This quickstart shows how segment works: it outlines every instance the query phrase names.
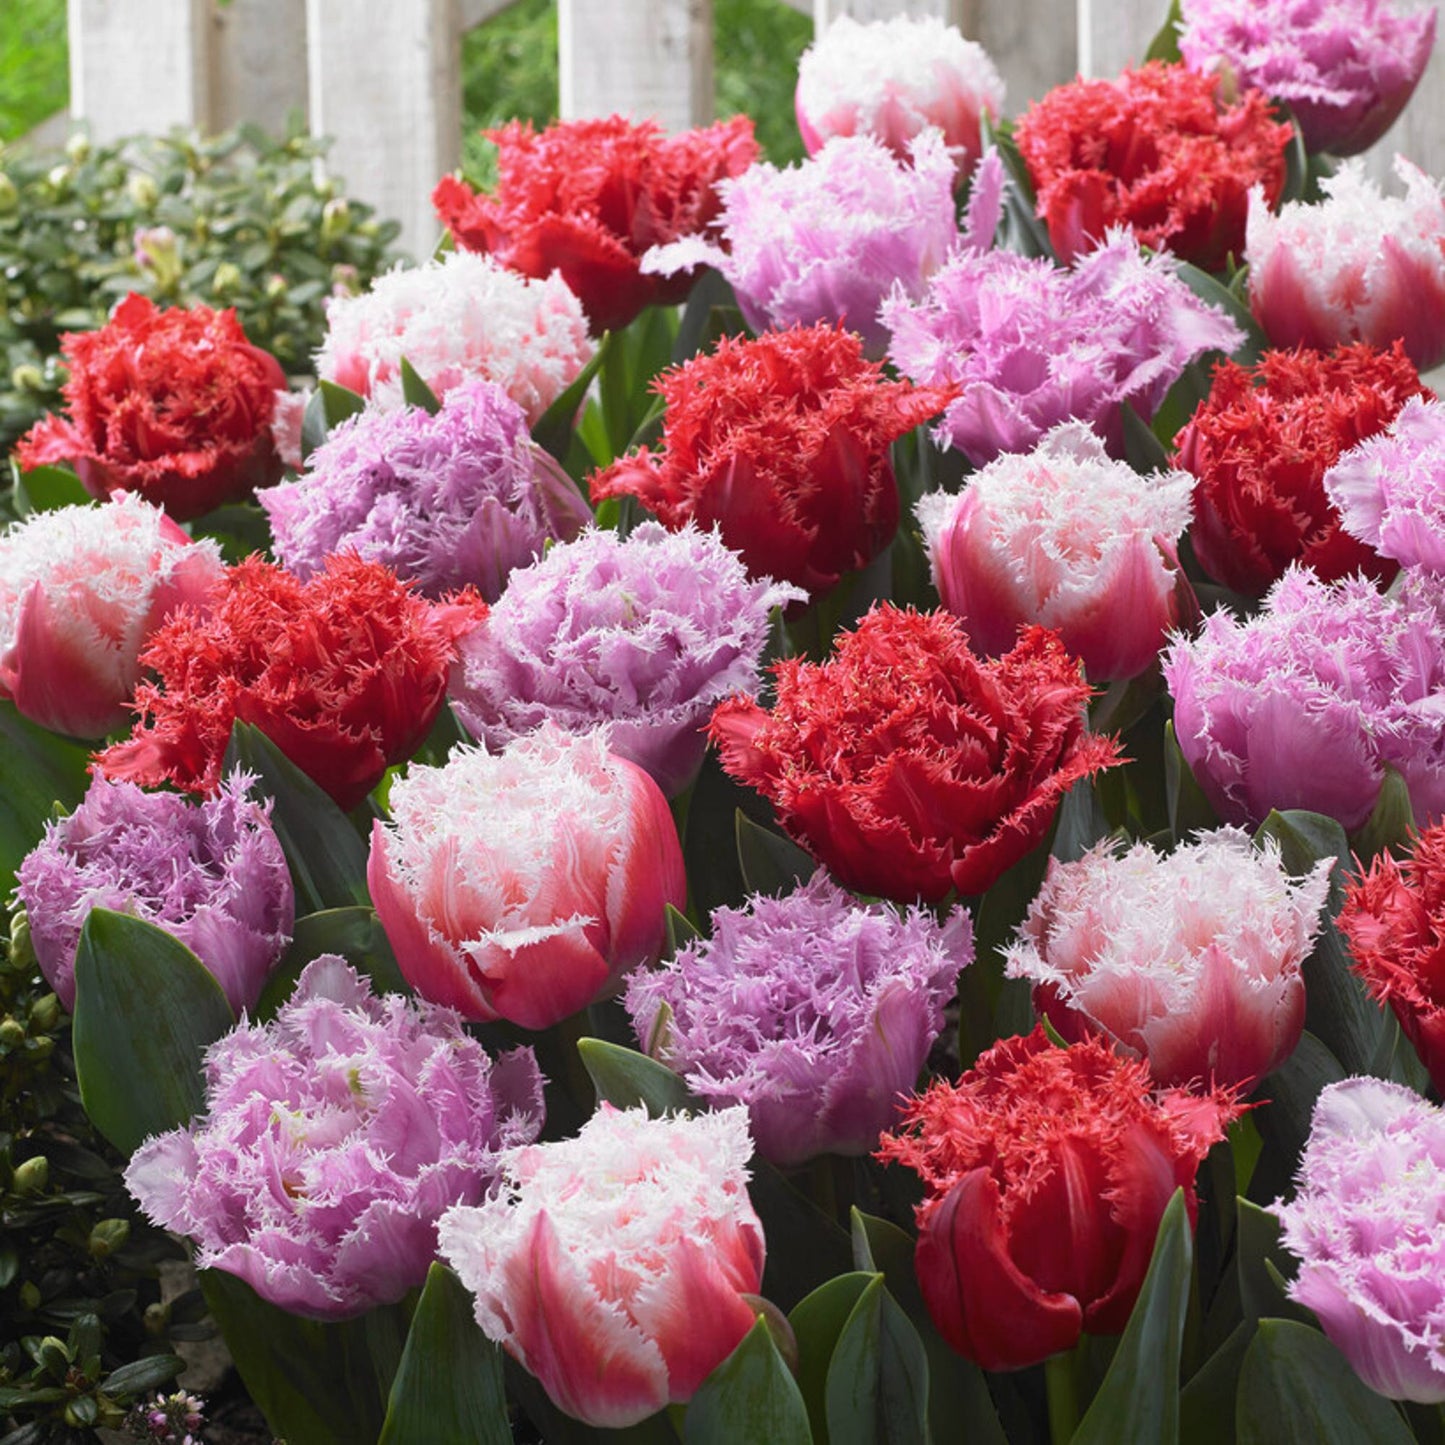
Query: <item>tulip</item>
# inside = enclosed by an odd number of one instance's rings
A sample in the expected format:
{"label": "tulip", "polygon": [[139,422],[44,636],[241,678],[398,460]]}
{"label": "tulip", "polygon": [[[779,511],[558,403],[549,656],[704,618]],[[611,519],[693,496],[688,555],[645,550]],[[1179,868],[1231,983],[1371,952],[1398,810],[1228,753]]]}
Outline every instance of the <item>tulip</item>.
{"label": "tulip", "polygon": [[1180,574],[1176,546],[1190,518],[1193,478],[1181,472],[1142,478],[1125,463],[1109,460],[1103,442],[1081,422],[1056,426],[1028,455],[1003,454],[969,478],[962,493],[925,495],[917,509],[934,581],[945,606],[961,619],[973,645],[993,656],[1012,648],[1021,625],[1038,624],[1056,631],[1094,680],[1134,677],[1152,665],[1179,613]]}
{"label": "tulip", "polygon": [[1437,824],[1420,831],[1402,864],[1386,853],[1376,857],[1366,875],[1350,881],[1337,922],[1355,958],[1355,969],[1377,1001],[1388,1002],[1438,1089],[1445,1085],[1445,825]]}
{"label": "tulip", "polygon": [[447,392],[435,417],[419,407],[386,412],[369,409],[341,423],[309,457],[304,476],[258,494],[270,521],[276,554],[289,571],[304,579],[319,573],[329,555],[347,549],[384,564],[431,599],[470,585],[490,603],[501,595],[510,573],[540,555],[548,541],[571,541],[592,517],[576,486],[547,453],[529,439],[524,411],[494,382],[469,377]]}
{"label": "tulip", "polygon": [[585,366],[594,351],[580,303],[559,275],[529,280],[485,257],[458,250],[420,267],[394,270],[375,279],[367,293],[333,298],[327,309],[327,333],[315,358],[316,375],[357,392],[385,411],[404,406],[400,361],[407,360],[439,399],[468,376],[495,381],[524,412],[532,427]]}
{"label": "tulip", "polygon": [[145,1140],[125,1171],[126,1186],[152,1222],[195,1241],[197,1266],[235,1274],[272,1305],[316,1319],[338,1320],[399,1299],[422,1284],[437,1250],[437,1222],[448,1206],[479,1202],[495,1184],[503,1150],[535,1139],[542,1124],[542,1080],[530,1051],[521,1048],[492,1061],[451,1012],[395,994],[373,997],[368,983],[339,957],[324,954],[306,966],[291,998],[268,1025],[243,1022],[211,1047],[206,1060],[206,1112],[188,1126]]}
{"label": "tulip", "polygon": [[1416,368],[1423,372],[1445,361],[1445,202],[1436,183],[1398,154],[1393,169],[1406,190],[1404,198],[1388,197],[1365,174],[1363,161],[1353,160],[1321,182],[1327,199],[1317,203],[1290,202],[1275,215],[1257,192],[1251,193],[1246,236],[1250,306],[1275,347],[1307,346],[1321,351],[1358,340],[1384,349],[1399,339]]}
{"label": "tulip", "polygon": [[706,748],[704,729],[716,702],[758,681],[760,659],[770,636],[772,610],[806,598],[800,588],[748,579],[742,560],[713,533],[702,533],[690,524],[677,533],[644,521],[624,539],[613,531],[593,531],[553,549],[531,567],[517,571],[487,618],[462,640],[450,690],[454,708],[463,726],[494,753],[548,721],[576,734],[610,723],[609,743],[613,751],[644,768],[668,797],[681,792],[695,777]]}
{"label": "tulip", "polygon": [[1350,156],[1366,151],[1386,133],[1405,106],[1424,72],[1434,42],[1437,18],[1435,6],[1406,7],[1393,0],[1186,0],[1178,39],[1183,60],[1200,72],[1226,71],[1240,84],[1288,104],[1308,149]]}
{"label": "tulip", "polygon": [[1006,974],[1032,981],[1036,1006],[1066,1040],[1100,1032],[1129,1054],[1147,1060],[1152,1077],[1162,1085],[1185,1087],[1196,1081],[1241,1088],[1269,1073],[1294,1050],[1305,1024],[1305,985],[1301,970],[1318,930],[1333,860],[1323,860],[1303,879],[1291,880],[1272,840],[1255,850],[1245,832],[1228,828],[1202,835],[1163,857],[1141,842],[1123,852],[1107,841],[1072,863],[1051,859],[1046,879],[1007,953]]}
{"label": "tulip", "polygon": [[1445,1128],[1443,1112],[1406,1087],[1373,1078],[1355,1077],[1327,1085],[1317,1099],[1292,1201],[1275,1203],[1283,1245],[1302,1261],[1289,1296],[1315,1313],[1326,1334],[1366,1384],[1386,1397],[1432,1405],[1445,1402]]}
{"label": "tulip", "polygon": [[142,675],[140,656],[155,631],[170,613],[183,606],[203,611],[222,584],[225,570],[216,544],[209,540],[194,543],[163,511],[135,495],[123,492],[102,506],[72,507],[37,513],[0,535],[0,695],[10,698],[23,715],[54,731],[92,739],[125,725],[130,715],[128,704]]}
{"label": "tulip", "polygon": [[628,970],[655,962],[665,942],[665,905],[686,906],[686,881],[677,833],[664,796],[646,772],[609,752],[604,731],[574,736],[547,723],[494,757],[481,748],[456,747],[443,767],[415,766],[391,787],[392,824],[374,823],[367,877],[376,909],[405,977],[422,996],[458,1009],[470,1020],[505,1018],[532,1030],[547,1028],[615,989]]}
{"label": "tulip", "polygon": [[984,114],[995,120],[1002,111],[1006,85],[985,49],[936,17],[902,15],[865,24],[840,14],[806,50],[799,61],[795,103],[798,125],[808,154],[815,155],[831,138],[864,135],[883,143],[898,159],[906,159],[909,143],[927,127],[937,127],[961,177],[969,172],[981,154],[980,119]]}
{"label": "tulip", "polygon": [[1340,513],[1343,529],[1380,554],[1403,565],[1445,576],[1445,405],[1411,397],[1385,432],[1375,434],[1342,454],[1322,478],[1326,494]]}
{"label": "tulip", "polygon": [[953,999],[959,972],[974,958],[969,915],[956,909],[943,925],[922,910],[860,904],[821,873],[780,899],[754,895],[743,909],[719,908],[712,916],[712,937],[684,945],[662,969],[633,973],[624,1003],[643,1045],[661,1030],[653,1052],[685,1078],[691,1091],[714,1106],[743,1103],[759,1152],[778,1166],[793,1166],[824,1152],[858,1156],[871,1151],[896,1116],[898,1101],[911,1090],[944,1023],[943,1007]]}
{"label": "tulip", "polygon": [[456,1207],[442,1217],[441,1253],[476,1298],[476,1317],[482,1331],[537,1377],[559,1409],[589,1425],[618,1428],[637,1423],[670,1404],[684,1403],[752,1328],[766,1249],[762,1227],[749,1201],[747,1164],[752,1148],[744,1109],[650,1119],[643,1109],[619,1111],[604,1103],[575,1138],[514,1149],[502,1159],[502,1192],[476,1207]]}
{"label": "tulip", "polygon": [[1198,1215],[1194,1175],[1237,1108],[1229,1093],[1152,1092],[1147,1066],[1120,1057],[1099,1039],[1057,1049],[1040,1028],[1027,1037],[1007,1039],[986,1052],[956,1084],[939,1081],[912,1103],[896,1135],[885,1137],[878,1157],[913,1169],[922,1178],[926,1197],[917,1210],[916,1272],[930,1316],[951,1347],[989,1371],[1024,1368],[1077,1344],[1082,1332],[1117,1335],[1124,1329],[1142,1286],[1164,1210],[1177,1189],[1183,1189],[1191,1226]]}
{"label": "tulip", "polygon": [[270,430],[277,392],[286,389],[286,377],[275,358],[249,343],[232,310],[216,312],[204,306],[158,310],[147,297],[132,292],[117,306],[111,320],[97,331],[63,335],[62,349],[70,375],[62,389],[68,414],[42,418],[18,444],[16,455],[22,469],[68,462],[92,496],[103,499],[118,491],[134,491],[183,522],[279,480],[281,468]]}
{"label": "tulip", "polygon": [[252,777],[237,771],[214,798],[196,804],[175,793],[146,793],[132,784],[95,777],[80,805],[69,816],[47,823],[42,842],[26,856],[16,873],[17,896],[28,913],[31,938],[42,974],[68,1010],[74,1007],[76,951],[83,926],[93,906],[126,913],[164,928],[194,952],[219,983],[235,1013],[254,1008],[266,981],[290,942],[294,919],[294,892],[284,855],[270,821],[270,807],[247,800]]}
{"label": "tulip", "polygon": [[1116,740],[1086,732],[1083,709],[1090,692],[1057,636],[1041,628],[1026,628],[1014,649],[996,661],[981,661],[971,650],[958,621],[944,611],[921,614],[881,604],[835,641],[833,657],[820,665],[788,659],[774,666],[775,705],[768,711],[750,697],[735,698],[717,708],[710,729],[726,772],[767,796],[786,830],[850,888],[902,902],[938,902],[951,891],[980,895],[1042,839],[1069,787],[1120,760]]}

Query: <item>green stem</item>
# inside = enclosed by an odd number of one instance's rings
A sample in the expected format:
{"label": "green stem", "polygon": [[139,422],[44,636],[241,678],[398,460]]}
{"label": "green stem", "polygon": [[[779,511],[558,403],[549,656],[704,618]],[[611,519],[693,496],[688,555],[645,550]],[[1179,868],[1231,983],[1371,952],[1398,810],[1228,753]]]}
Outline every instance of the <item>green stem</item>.
{"label": "green stem", "polygon": [[1075,1350],[1067,1350],[1051,1356],[1044,1362],[1048,1415],[1052,1445],[1068,1445],[1078,1427],[1080,1414],[1077,1386]]}

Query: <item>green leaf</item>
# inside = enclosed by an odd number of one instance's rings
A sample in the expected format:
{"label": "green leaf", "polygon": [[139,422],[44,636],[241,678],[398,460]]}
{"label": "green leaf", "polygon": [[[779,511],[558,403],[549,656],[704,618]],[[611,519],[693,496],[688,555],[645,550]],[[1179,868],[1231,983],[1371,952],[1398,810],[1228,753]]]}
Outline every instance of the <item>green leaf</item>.
{"label": "green leaf", "polygon": [[738,808],[735,817],[737,855],[744,881],[750,892],[776,896],[792,891],[797,885],[809,879],[818,867],[817,861],[791,840],[756,823]]}
{"label": "green leaf", "polygon": [[224,763],[226,770],[239,766],[259,776],[261,790],[275,800],[271,819],[296,883],[298,912],[307,913],[371,903],[366,884],[367,846],[336,803],[287,757],[259,729],[238,721],[233,728]]}
{"label": "green leaf", "polygon": [[1272,838],[1279,844],[1282,861],[1291,874],[1299,876],[1309,872],[1318,861],[1328,858],[1336,860],[1340,872],[1350,869],[1349,845],[1343,827],[1333,818],[1303,810],[1273,810],[1254,833],[1256,841],[1266,837]]}
{"label": "green leaf", "polygon": [[1191,1279],[1192,1242],[1182,1189],[1176,1190],[1161,1220],[1151,1261],[1138,1299],[1106,1375],[1090,1407],[1072,1437],[1071,1445],[1172,1445],[1178,1441],[1180,1360]]}
{"label": "green leaf", "polygon": [[186,1366],[185,1361],[172,1353],[142,1357],[120,1366],[102,1380],[99,1387],[102,1392],[113,1397],[136,1395],[153,1390],[175,1378]]}
{"label": "green leaf", "polygon": [[1365,1385],[1339,1350],[1317,1330],[1293,1321],[1263,1318],[1240,1371],[1236,1421],[1238,1445],[1414,1445],[1414,1437],[1391,1402]]}
{"label": "green leaf", "polygon": [[680,948],[702,939],[702,934],[685,915],[668,902],[665,906],[665,922],[669,957],[674,956]]}
{"label": "green leaf", "polygon": [[291,944],[274,972],[268,978],[253,1014],[259,1021],[269,1020],[290,997],[305,965],[323,953],[340,954],[370,979],[375,993],[405,993],[410,991],[375,911],[369,905],[322,910],[297,919]]}
{"label": "green leaf", "polygon": [[1244,1358],[1255,1331],[1255,1321],[1246,1321],[1238,1325],[1221,1345],[1187,1382],[1180,1396],[1180,1445],[1235,1445],[1235,1405],[1239,1375]]}
{"label": "green leaf", "polygon": [[432,1263],[413,1318],[390,1397],[378,1445],[433,1445],[442,1441],[465,1441],[472,1445],[510,1445],[513,1438],[507,1410],[500,1350],[486,1338],[474,1320],[472,1296],[451,1271],[437,1261]]}
{"label": "green leaf", "polygon": [[89,504],[95,500],[87,491],[77,475],[67,468],[56,466],[41,466],[28,471],[20,472],[16,479],[16,497],[17,509],[23,515],[60,509],[68,506]]}
{"label": "green leaf", "polygon": [[1076,861],[1110,833],[1108,820],[1091,781],[1085,777],[1071,787],[1059,806],[1050,856],[1066,862]]}
{"label": "green leaf", "polygon": [[1385,765],[1384,780],[1378,801],[1370,816],[1351,839],[1355,855],[1367,866],[1376,855],[1392,852],[1407,845],[1416,824],[1407,786],[1403,777],[1393,766]]}
{"label": "green leaf", "polygon": [[325,379],[318,382],[317,393],[321,398],[322,408],[328,431],[335,428],[340,422],[363,411],[367,400],[354,391]]}
{"label": "green leaf", "polygon": [[0,772],[0,874],[8,880],[40,840],[57,804],[68,812],[83,799],[88,783],[89,752],[85,747],[46,730],[22,717],[10,701],[0,701],[0,750],[5,760]]}
{"label": "green leaf", "polygon": [[128,1155],[148,1136],[182,1126],[205,1108],[201,1060],[205,1048],[234,1026],[234,1017],[217,981],[185,946],[153,924],[97,907],[91,911],[82,930],[76,956],[73,1046],[81,1099],[93,1124],[121,1152]]}
{"label": "green leaf", "polygon": [[732,1354],[707,1377],[686,1409],[684,1429],[684,1445],[801,1445],[811,1445],[812,1437],[805,1406],[798,1387],[779,1354],[764,1321],[759,1319]]}
{"label": "green leaf", "polygon": [[1177,64],[1182,58],[1179,46],[1179,34],[1183,24],[1180,0],[1171,0],[1168,12],[1160,29],[1152,39],[1143,57],[1145,63],[1155,60]]}
{"label": "green leaf", "polygon": [[684,1081],[664,1065],[638,1052],[601,1039],[584,1037],[577,1041],[577,1052],[593,1083],[599,1103],[604,1101],[620,1109],[645,1105],[650,1116],[657,1117],[669,1112],[687,1111],[696,1104]]}
{"label": "green leaf", "polygon": [[903,1310],[890,1296],[880,1274],[873,1279],[855,1305],[839,1339],[828,1372],[826,1392],[828,1431],[832,1445],[915,1445],[928,1439],[929,1368],[922,1341]]}
{"label": "green leaf", "polygon": [[589,386],[600,369],[612,344],[610,332],[603,335],[593,355],[567,388],[553,401],[532,429],[532,439],[560,463],[566,461],[573,437],[574,423]]}
{"label": "green leaf", "polygon": [[1231,354],[1231,358],[1242,365],[1253,364],[1268,346],[1268,341],[1248,307],[1226,287],[1212,276],[1189,263],[1180,261],[1175,264],[1176,273],[1198,298],[1224,312],[1244,333],[1244,343]]}
{"label": "green leaf", "polygon": [[312,452],[325,441],[329,430],[326,414],[326,400],[319,389],[312,392],[303,411],[300,442],[300,447],[303,463],[308,460]]}
{"label": "green leaf", "polygon": [[1182,753],[1172,719],[1165,724],[1165,746],[1164,757],[1167,803],[1170,828],[1176,843],[1183,842],[1189,834],[1218,827],[1219,820],[1199,785]]}
{"label": "green leaf", "polygon": [[833,1277],[816,1288],[797,1304],[788,1317],[797,1342],[799,1359],[796,1377],[807,1410],[814,1439],[817,1445],[829,1445],[826,1408],[826,1394],[830,1363],[839,1338],[861,1296],[872,1281],[880,1278],[879,1274],[862,1269]]}
{"label": "green leaf", "polygon": [[408,405],[421,408],[431,415],[435,415],[441,410],[441,402],[427,382],[415,369],[404,355],[400,362],[400,372],[403,398]]}
{"label": "green leaf", "polygon": [[1281,1227],[1277,1215],[1247,1199],[1241,1198],[1236,1201],[1237,1213],[1237,1243],[1236,1268],[1243,1314],[1246,1321],[1255,1321],[1263,1317],[1287,1317],[1308,1323],[1309,1314],[1291,1301],[1280,1289],[1273,1259],[1280,1256],[1278,1245]]}
{"label": "green leaf", "polygon": [[1289,1189],[1304,1142],[1308,1138],[1314,1105],[1325,1085],[1344,1079],[1346,1071],[1327,1046],[1306,1029],[1291,1056],[1262,1081],[1255,1092],[1258,1098],[1270,1101],[1253,1115],[1264,1146],[1249,1187],[1250,1199],[1273,1200]]}
{"label": "green leaf", "polygon": [[1122,405],[1125,458],[1136,473],[1146,475],[1169,471],[1169,459],[1164,445],[1131,404],[1126,401]]}

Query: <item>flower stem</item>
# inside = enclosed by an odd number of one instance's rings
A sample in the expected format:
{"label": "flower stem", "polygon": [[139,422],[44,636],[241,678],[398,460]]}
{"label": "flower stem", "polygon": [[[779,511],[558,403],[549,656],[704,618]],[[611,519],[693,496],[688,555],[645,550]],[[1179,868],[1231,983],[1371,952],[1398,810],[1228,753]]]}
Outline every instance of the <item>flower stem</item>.
{"label": "flower stem", "polygon": [[1077,1386],[1075,1352],[1070,1350],[1051,1355],[1044,1363],[1047,1405],[1052,1445],[1065,1445],[1072,1439],[1080,1420]]}

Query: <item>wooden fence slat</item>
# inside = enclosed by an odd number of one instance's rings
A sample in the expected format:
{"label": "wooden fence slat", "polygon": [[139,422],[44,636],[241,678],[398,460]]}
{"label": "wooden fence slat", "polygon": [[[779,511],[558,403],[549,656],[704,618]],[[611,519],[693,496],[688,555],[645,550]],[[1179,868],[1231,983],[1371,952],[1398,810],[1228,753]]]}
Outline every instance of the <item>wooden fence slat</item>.
{"label": "wooden fence slat", "polygon": [[209,81],[208,127],[220,131],[245,121],[256,123],[274,135],[282,133],[289,112],[296,110],[306,114],[308,98],[305,0],[229,0],[224,6],[210,5]]}

